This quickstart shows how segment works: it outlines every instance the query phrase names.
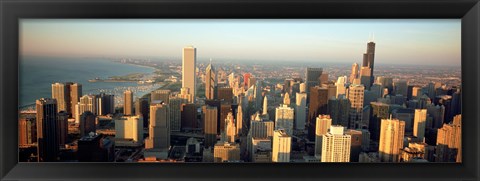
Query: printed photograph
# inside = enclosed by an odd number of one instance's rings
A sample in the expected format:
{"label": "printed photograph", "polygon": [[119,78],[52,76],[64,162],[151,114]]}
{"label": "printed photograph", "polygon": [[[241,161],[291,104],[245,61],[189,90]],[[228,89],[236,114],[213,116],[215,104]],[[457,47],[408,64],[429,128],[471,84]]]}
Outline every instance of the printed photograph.
{"label": "printed photograph", "polygon": [[18,148],[20,162],[69,162],[184,163],[193,162],[216,163],[273,163],[278,162],[319,164],[325,162],[396,163],[462,163],[461,19],[455,19],[199,19],[19,19]]}

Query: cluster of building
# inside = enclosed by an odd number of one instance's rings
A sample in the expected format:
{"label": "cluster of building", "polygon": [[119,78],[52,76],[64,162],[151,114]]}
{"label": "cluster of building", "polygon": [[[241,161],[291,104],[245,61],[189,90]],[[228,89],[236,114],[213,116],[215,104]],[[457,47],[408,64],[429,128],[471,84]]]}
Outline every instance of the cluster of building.
{"label": "cluster of building", "polygon": [[[145,162],[461,162],[461,87],[432,82],[426,86],[410,85],[407,80],[399,80],[386,76],[374,76],[375,43],[370,41],[364,54],[362,67],[354,62],[350,76],[340,76],[333,82],[322,68],[306,68],[305,75],[286,79],[280,84],[260,79],[251,73],[236,69],[225,69],[220,71],[210,62],[203,71],[196,66],[196,47],[183,47],[182,62],[182,87],[179,91],[162,89],[151,92],[149,97],[135,98],[130,90],[125,91],[123,97],[123,107],[115,107],[112,94],[82,95],[82,85],[75,83],[52,83],[52,97],[36,100],[36,113],[21,114],[19,121],[19,146],[26,153],[20,154],[23,161],[122,161]],[[198,95],[199,90],[204,88],[204,95]]]}

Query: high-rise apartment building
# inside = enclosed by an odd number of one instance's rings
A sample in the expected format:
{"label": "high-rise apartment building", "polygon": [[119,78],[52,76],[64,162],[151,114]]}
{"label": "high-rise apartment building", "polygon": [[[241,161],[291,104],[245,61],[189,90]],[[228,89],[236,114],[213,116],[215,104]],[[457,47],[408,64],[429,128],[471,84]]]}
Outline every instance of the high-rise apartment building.
{"label": "high-rise apartment building", "polygon": [[330,128],[328,133],[323,136],[322,143],[321,162],[350,162],[350,158],[351,136],[344,133],[344,127],[337,125],[332,125]]}
{"label": "high-rise apartment building", "polygon": [[77,114],[76,113],[75,105],[77,105],[80,100],[80,98],[82,95],[82,84],[76,83],[72,83],[74,84],[68,84],[70,89],[70,102],[71,100],[70,107],[70,111],[67,111],[72,114],[72,117]]}
{"label": "high-rise apartment building", "polygon": [[78,114],[80,115],[84,113],[85,111],[89,111],[96,115],[97,115],[97,107],[98,105],[97,101],[98,101],[95,95],[85,95],[80,98],[79,106],[79,110]]}
{"label": "high-rise apartment building", "polygon": [[192,99],[188,102],[193,103],[195,102],[196,94],[196,50],[197,49],[192,46],[188,46],[188,47],[183,48],[182,57],[182,87],[190,88],[189,89],[191,96],[192,94]]}
{"label": "high-rise apartment building", "polygon": [[52,98],[57,100],[58,109],[57,110],[58,112],[63,111],[71,111],[69,110],[68,109],[68,105],[71,104],[69,97],[70,98],[69,92],[67,91],[67,87],[64,83],[60,83],[56,82],[58,83],[54,83],[51,85],[52,89]]}

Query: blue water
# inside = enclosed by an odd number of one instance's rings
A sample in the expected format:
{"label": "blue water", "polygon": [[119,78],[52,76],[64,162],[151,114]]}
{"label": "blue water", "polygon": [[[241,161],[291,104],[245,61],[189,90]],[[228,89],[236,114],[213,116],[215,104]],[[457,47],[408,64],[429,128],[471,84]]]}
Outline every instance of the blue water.
{"label": "blue water", "polygon": [[[55,82],[74,82],[81,83],[83,87],[83,95],[87,94],[103,92],[112,93],[115,89],[133,87],[138,86],[137,83],[131,82],[88,82],[89,79],[93,79],[97,77],[102,78],[106,78],[117,75],[124,75],[132,73],[150,73],[154,72],[154,68],[136,66],[132,65],[117,63],[110,60],[95,58],[74,58],[44,57],[22,57],[19,66],[19,103],[21,107],[35,103],[35,100],[44,97],[51,97],[51,84]],[[148,91],[139,92],[137,94],[143,93]]]}

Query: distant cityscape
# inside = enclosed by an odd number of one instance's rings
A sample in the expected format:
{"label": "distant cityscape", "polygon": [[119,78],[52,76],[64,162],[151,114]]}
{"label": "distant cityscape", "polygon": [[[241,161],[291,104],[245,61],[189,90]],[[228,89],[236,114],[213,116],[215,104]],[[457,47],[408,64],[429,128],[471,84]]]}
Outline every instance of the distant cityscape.
{"label": "distant cityscape", "polygon": [[[119,57],[108,59],[117,63],[155,68],[155,72],[151,74],[138,73],[108,77],[97,77],[88,81],[97,84],[109,82],[134,82],[139,86],[92,94],[83,94],[84,86],[77,82],[51,82],[51,97],[38,97],[32,106],[20,106],[18,125],[19,139],[19,162],[229,162],[288,162],[292,163],[349,162],[462,162],[461,134],[462,130],[461,71],[460,67],[397,65],[387,65],[375,59],[376,43],[371,39],[366,45],[366,52],[358,52],[360,61],[347,65],[333,63],[323,67],[319,66],[269,62],[265,63],[236,63],[212,59],[208,62],[197,62],[197,51],[202,51],[201,47],[187,46],[182,49],[182,62]],[[134,92],[155,89],[144,95],[135,96]]]}

